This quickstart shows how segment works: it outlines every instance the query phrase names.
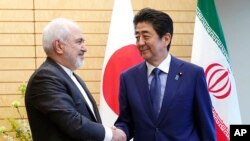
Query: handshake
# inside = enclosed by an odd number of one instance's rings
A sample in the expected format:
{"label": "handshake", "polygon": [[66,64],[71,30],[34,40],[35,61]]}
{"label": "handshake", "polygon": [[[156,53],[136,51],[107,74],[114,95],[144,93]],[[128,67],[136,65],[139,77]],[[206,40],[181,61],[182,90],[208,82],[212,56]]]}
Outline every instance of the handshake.
{"label": "handshake", "polygon": [[112,140],[110,141],[126,141],[126,137],[127,138],[125,133],[120,129],[115,127],[114,125],[113,127],[111,127],[113,135]]}

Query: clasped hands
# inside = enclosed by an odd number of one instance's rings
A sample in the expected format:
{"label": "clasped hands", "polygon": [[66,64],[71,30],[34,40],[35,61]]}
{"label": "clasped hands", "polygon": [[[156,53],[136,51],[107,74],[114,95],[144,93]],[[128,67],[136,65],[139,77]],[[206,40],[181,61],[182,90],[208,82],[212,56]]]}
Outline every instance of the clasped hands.
{"label": "clasped hands", "polygon": [[111,127],[113,134],[112,140],[110,141],[126,141],[126,135],[121,129],[117,128],[114,126],[112,127]]}

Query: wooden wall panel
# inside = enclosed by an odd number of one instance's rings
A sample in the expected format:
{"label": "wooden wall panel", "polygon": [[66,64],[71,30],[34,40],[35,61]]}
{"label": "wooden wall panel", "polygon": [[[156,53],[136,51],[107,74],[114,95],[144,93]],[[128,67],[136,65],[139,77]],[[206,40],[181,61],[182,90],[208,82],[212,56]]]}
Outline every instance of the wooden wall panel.
{"label": "wooden wall panel", "polygon": [[[16,109],[13,108],[9,106],[7,107],[1,107],[0,110],[0,114],[1,112],[0,116],[0,120],[2,120],[6,118],[7,117],[19,118],[19,116],[16,110]],[[21,113],[23,113],[23,115],[26,119],[27,117],[27,116],[26,112],[25,107],[21,107],[19,108]]]}
{"label": "wooden wall panel", "polygon": [[1,34],[0,39],[0,45],[34,45],[34,35],[32,34]]}
{"label": "wooden wall panel", "polygon": [[[11,129],[11,126],[7,120],[5,119],[0,119],[0,125],[3,126],[4,126],[9,129],[10,127]],[[0,135],[0,141],[7,141],[5,140],[4,140]]]}
{"label": "wooden wall panel", "polygon": [[150,0],[131,0],[132,5],[134,10],[138,10],[145,7],[149,7],[154,8],[160,10],[168,10],[183,11],[187,11],[191,10],[192,12],[196,6],[196,1],[194,0],[164,0],[160,1]]}
{"label": "wooden wall panel", "polygon": [[1,0],[0,3],[0,9],[33,9],[33,0],[10,0],[12,1],[8,0]]}
{"label": "wooden wall panel", "polygon": [[182,23],[176,22],[178,23],[174,23],[174,35],[177,34],[181,34],[179,33],[186,34],[193,34],[194,24],[195,23]]}
{"label": "wooden wall panel", "polygon": [[106,45],[105,47],[105,45],[103,46],[99,45],[101,46],[95,45],[91,46],[93,45],[87,45],[86,48],[87,48],[86,57],[102,57],[103,58],[105,54]]}
{"label": "wooden wall panel", "polygon": [[69,18],[76,21],[89,21],[93,22],[95,21],[99,22],[110,21],[111,17],[111,15],[112,11],[103,11],[101,10],[93,11],[85,9],[86,10],[82,9],[84,10],[35,10],[35,20],[38,21],[49,21],[55,18],[61,17],[68,18]]}
{"label": "wooden wall panel", "polygon": [[81,76],[84,81],[89,81],[100,82],[101,74],[101,70],[95,69],[97,70],[77,70],[76,73],[80,76]]}
{"label": "wooden wall panel", "polygon": [[[35,8],[38,9],[72,9],[103,9],[101,10],[105,9],[108,10],[112,9],[113,5],[113,0],[93,0],[89,1],[83,0],[60,0],[60,2],[54,0],[55,1],[49,0],[36,0],[35,3]],[[60,7],[58,4],[60,3]]]}
{"label": "wooden wall panel", "polygon": [[99,107],[100,95],[99,93],[92,93],[92,94],[94,98],[98,103],[97,104]]}
{"label": "wooden wall panel", "polygon": [[[10,21],[14,22],[21,21],[33,21],[33,11],[31,10],[2,10],[0,7],[0,20],[1,22],[5,21],[10,22]],[[18,28],[20,28],[19,26]]]}
{"label": "wooden wall panel", "polygon": [[87,85],[89,90],[93,93],[98,93],[99,95],[100,92],[100,88],[101,84],[102,83],[93,81],[91,82],[92,81],[87,81],[86,84]]}
{"label": "wooden wall panel", "polygon": [[19,70],[23,69],[24,70],[31,69],[35,69],[35,60],[31,58],[0,58],[0,62],[1,70]]}
{"label": "wooden wall panel", "polygon": [[[107,22],[77,22],[79,25],[81,29],[84,34],[93,33],[99,33],[97,34],[103,33],[101,34],[106,33],[106,34],[108,33],[109,25],[111,23]],[[45,26],[48,22],[37,22],[35,23],[36,25],[36,30],[35,28],[36,33],[42,33],[42,31]]]}
{"label": "wooden wall panel", "polygon": [[24,97],[23,99],[22,95],[1,95],[0,104],[1,107],[11,107],[11,103],[16,100],[18,100],[20,102],[20,106],[24,107]]}
{"label": "wooden wall panel", "polygon": [[0,70],[0,83],[7,82],[5,83],[13,82],[17,82],[21,83],[27,81],[31,75],[34,71],[35,70]]}
{"label": "wooden wall panel", "polygon": [[[76,21],[81,22],[109,22],[111,18],[112,11],[99,11],[71,10],[35,10],[35,20],[38,21],[46,22],[51,20],[55,18],[62,17],[69,18]],[[195,14],[195,10],[191,11],[163,11],[170,15],[174,22],[194,22]],[[138,11],[134,11],[135,15]],[[121,14],[125,14],[127,13],[123,13]]]}
{"label": "wooden wall panel", "polygon": [[195,11],[164,11],[168,14],[170,15],[175,24],[177,22],[188,23],[193,23],[195,19]]}
{"label": "wooden wall panel", "polygon": [[105,59],[101,58],[85,58],[84,60],[84,64],[83,69],[98,69],[96,70],[101,69],[102,69],[103,65],[103,60]]}
{"label": "wooden wall panel", "polygon": [[[82,30],[86,39],[86,47],[88,51],[85,55],[85,66],[76,71],[85,81],[88,87],[96,100],[97,104],[99,104],[102,68],[112,12],[112,9],[114,0],[61,0],[12,0],[10,3],[9,0],[0,0],[0,84],[0,126],[3,124],[8,126],[3,119],[9,116],[14,117],[18,117],[17,113],[8,105],[14,100],[19,99],[20,93],[17,89],[20,84],[24,82],[27,82],[30,76],[41,63],[45,60],[46,56],[42,48],[41,35],[43,27],[51,20],[58,17],[62,17],[69,18],[76,21]],[[153,0],[131,0],[132,6],[135,14],[142,8],[149,7],[161,10],[169,14],[172,18],[174,22],[174,34],[170,53],[183,60],[190,61],[192,46],[193,30],[194,26],[195,14],[197,0],[161,0],[157,1]],[[25,113],[24,107],[20,109]],[[21,105],[24,106],[23,101]]]}
{"label": "wooden wall panel", "polygon": [[[2,45],[2,47],[0,44],[0,58],[6,58],[15,57],[13,58],[20,57],[18,58],[27,57],[35,57],[35,50],[34,46],[15,46],[5,45],[7,46]],[[1,70],[1,66],[0,68]]]}
{"label": "wooden wall panel", "polygon": [[26,80],[22,82],[17,82],[11,83],[9,82],[5,83],[1,82],[0,85],[0,96],[3,95],[17,95],[21,93],[18,91],[19,86],[24,83],[26,83],[27,80]]}
{"label": "wooden wall panel", "polygon": [[171,45],[175,45],[174,46],[176,45],[181,46],[192,45],[192,41],[193,35],[191,34],[174,34],[172,40]]}
{"label": "wooden wall panel", "polygon": [[43,58],[37,58],[36,60],[37,68],[45,61],[46,57],[41,57]]}
{"label": "wooden wall panel", "polygon": [[40,45],[36,46],[36,56],[39,57],[44,57],[42,58],[46,57],[46,55],[42,46],[43,45]]}
{"label": "wooden wall panel", "polygon": [[190,57],[192,49],[192,47],[190,46],[171,46],[170,51],[172,55],[182,57]]}
{"label": "wooden wall panel", "polygon": [[[0,33],[34,33],[34,23],[32,22],[0,22]],[[22,28],[17,28],[17,27],[21,27]]]}

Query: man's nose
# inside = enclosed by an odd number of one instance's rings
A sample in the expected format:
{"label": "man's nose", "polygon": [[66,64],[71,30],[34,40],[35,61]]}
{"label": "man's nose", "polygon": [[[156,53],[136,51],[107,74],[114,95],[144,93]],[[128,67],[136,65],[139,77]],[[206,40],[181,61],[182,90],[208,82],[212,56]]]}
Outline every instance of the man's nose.
{"label": "man's nose", "polygon": [[81,47],[81,49],[83,52],[87,52],[87,49],[84,43],[83,43]]}
{"label": "man's nose", "polygon": [[144,45],[145,43],[145,39],[141,37],[140,37],[137,42],[139,46],[140,45]]}

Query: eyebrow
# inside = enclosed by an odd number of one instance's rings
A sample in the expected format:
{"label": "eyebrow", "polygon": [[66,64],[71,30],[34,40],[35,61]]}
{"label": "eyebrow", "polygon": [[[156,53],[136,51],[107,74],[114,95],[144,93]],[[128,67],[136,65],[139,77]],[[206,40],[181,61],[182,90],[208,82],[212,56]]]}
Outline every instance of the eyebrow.
{"label": "eyebrow", "polygon": [[135,31],[135,34],[140,33],[140,32],[144,34],[145,33],[149,33],[149,31],[145,30],[141,31]]}
{"label": "eyebrow", "polygon": [[75,40],[78,41],[84,41],[82,42],[86,41],[82,38],[78,38],[78,39]]}

